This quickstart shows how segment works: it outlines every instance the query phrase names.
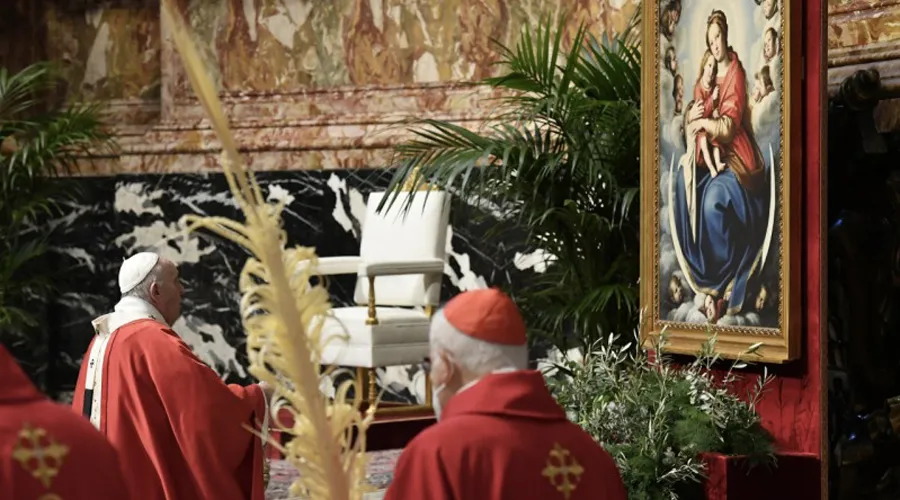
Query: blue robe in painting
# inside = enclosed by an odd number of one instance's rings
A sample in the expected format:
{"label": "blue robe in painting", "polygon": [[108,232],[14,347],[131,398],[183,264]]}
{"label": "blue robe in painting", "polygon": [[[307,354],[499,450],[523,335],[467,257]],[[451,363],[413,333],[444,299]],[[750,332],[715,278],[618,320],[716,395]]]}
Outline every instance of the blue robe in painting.
{"label": "blue robe in painting", "polygon": [[675,185],[673,210],[675,226],[683,257],[682,271],[688,275],[688,281],[695,290],[721,298],[729,284],[734,282],[727,308],[729,314],[739,313],[747,296],[747,284],[752,272],[758,271],[758,258],[765,234],[768,204],[765,190],[751,194],[745,190],[731,170],[725,170],[713,179],[705,168],[699,168],[695,171],[698,176],[696,187],[697,220],[696,239],[692,238],[686,199],[683,170],[679,167],[674,171]]}

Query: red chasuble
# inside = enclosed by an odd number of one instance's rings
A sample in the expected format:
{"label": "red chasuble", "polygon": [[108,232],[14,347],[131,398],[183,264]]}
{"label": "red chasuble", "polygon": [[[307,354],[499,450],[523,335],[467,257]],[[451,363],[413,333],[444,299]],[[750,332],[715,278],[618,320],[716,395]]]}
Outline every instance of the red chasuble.
{"label": "red chasuble", "polygon": [[[246,387],[224,384],[215,372],[198,359],[173,330],[152,319],[140,319],[123,325],[107,336],[98,334],[89,348],[80,372],[73,405],[77,412],[91,416],[94,400],[101,406],[93,419],[101,431],[117,449],[132,497],[147,500],[264,500],[263,453],[260,439],[243,426],[258,428],[257,422],[264,420],[265,400],[258,385]],[[92,350],[97,342],[107,342],[97,373],[89,366]],[[101,391],[100,397],[84,397],[89,372],[98,379],[88,384],[92,392]]]}
{"label": "red chasuble", "polygon": [[129,496],[119,466],[119,462],[113,447],[84,419],[72,414],[68,408],[51,402],[36,389],[8,352],[0,345],[0,498],[20,500],[46,500],[60,498],[67,500],[85,500],[106,499],[127,500]]}
{"label": "red chasuble", "polygon": [[569,421],[546,387],[542,375],[536,371],[518,371],[490,375],[451,398],[444,409],[440,421],[417,436],[404,451],[397,465],[394,478],[384,500],[626,500],[627,496],[617,468],[611,457],[582,429]]}

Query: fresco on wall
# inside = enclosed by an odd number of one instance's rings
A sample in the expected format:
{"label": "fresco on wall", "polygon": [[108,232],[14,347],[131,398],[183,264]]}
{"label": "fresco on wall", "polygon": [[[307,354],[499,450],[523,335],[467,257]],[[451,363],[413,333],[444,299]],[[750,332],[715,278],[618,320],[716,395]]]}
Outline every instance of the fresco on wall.
{"label": "fresco on wall", "polygon": [[[636,0],[565,0],[548,4],[537,0],[421,0],[414,2],[395,0],[336,0],[330,3],[301,0],[177,0],[197,34],[198,45],[210,61],[223,90],[234,92],[285,92],[340,86],[379,85],[395,86],[437,82],[478,80],[490,75],[497,51],[490,40],[513,41],[524,24],[536,24],[544,14],[557,18],[565,12],[571,32],[583,21],[598,35],[605,29],[622,30],[635,10]],[[63,61],[72,96],[105,99],[160,98],[160,82],[174,77],[179,96],[189,96],[181,67],[167,65],[174,54],[162,42],[158,2],[132,2],[126,6],[71,12],[51,6],[40,13],[45,30],[36,34],[46,46],[47,58]]]}
{"label": "fresco on wall", "polygon": [[[535,24],[550,6],[556,16],[565,11],[570,32],[584,21],[595,34],[622,29],[634,11],[636,0],[564,0],[550,4],[536,0],[420,0],[416,2],[345,0],[324,3],[299,0],[179,0],[196,28],[205,34],[200,45],[209,47],[208,54],[220,56],[224,87],[231,91],[281,91],[351,85],[390,85],[479,79],[487,75],[495,54],[490,38],[510,42],[524,23]],[[0,22],[0,53],[16,61],[3,63],[14,68],[19,59],[48,58],[64,62],[72,95],[104,99],[159,98],[163,69],[158,2],[129,2],[127,7],[104,8],[86,12],[60,12],[57,6],[35,9],[33,1],[16,0]],[[891,0],[828,0],[828,44],[831,73],[867,54],[868,59],[897,59],[889,50],[900,37],[900,4]]]}
{"label": "fresco on wall", "polygon": [[92,99],[158,99],[160,95],[160,80],[161,76],[159,8],[157,2],[136,2],[128,8],[99,9],[78,13],[62,12],[51,7],[44,10],[47,37],[46,42],[47,58],[59,62],[69,85],[69,95],[75,98]]}
{"label": "fresco on wall", "polygon": [[[293,0],[203,1],[179,0],[181,7],[198,36],[199,45],[209,59],[218,61],[217,67],[222,88],[228,91],[286,91],[350,85],[404,85],[438,82],[480,80],[492,72],[497,53],[491,39],[507,43],[515,40],[523,24],[534,24],[544,15],[558,16],[563,12],[569,12],[570,23],[577,28],[577,20],[584,20],[595,31],[602,27],[623,27],[634,10],[634,0],[538,2],[514,2],[507,0],[424,0],[413,2],[398,0],[339,0],[328,2]],[[182,75],[178,83],[179,95],[185,95],[186,83]]]}

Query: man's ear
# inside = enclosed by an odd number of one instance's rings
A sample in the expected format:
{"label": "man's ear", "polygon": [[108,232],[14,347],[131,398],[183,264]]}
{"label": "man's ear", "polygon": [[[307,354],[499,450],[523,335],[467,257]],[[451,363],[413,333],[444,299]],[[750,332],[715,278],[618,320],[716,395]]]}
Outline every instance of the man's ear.
{"label": "man's ear", "polygon": [[456,367],[451,358],[447,352],[442,349],[439,354],[443,367],[445,374],[445,380],[450,381],[453,377],[455,375]]}
{"label": "man's ear", "polygon": [[149,293],[150,297],[155,297],[159,295],[160,293],[160,288],[157,282],[152,282],[149,289]]}

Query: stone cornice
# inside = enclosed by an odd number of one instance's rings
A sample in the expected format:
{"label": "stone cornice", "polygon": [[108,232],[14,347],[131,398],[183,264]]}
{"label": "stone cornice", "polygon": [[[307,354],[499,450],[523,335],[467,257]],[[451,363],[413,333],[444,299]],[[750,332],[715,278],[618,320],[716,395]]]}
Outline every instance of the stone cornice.
{"label": "stone cornice", "polygon": [[[425,119],[449,121],[474,129],[481,128],[500,103],[495,100],[502,95],[493,88],[462,83],[431,85],[325,89],[281,94],[273,93],[239,93],[221,95],[222,101],[238,144],[257,170],[271,170],[362,168],[390,165],[394,146],[412,137],[408,127],[411,121]],[[106,109],[107,121],[114,124],[115,135],[120,147],[117,153],[98,156],[84,163],[81,175],[110,175],[132,173],[196,173],[218,170],[217,157],[220,146],[206,119],[202,107],[194,99],[178,99],[173,102],[165,119],[161,100],[110,100]]]}

